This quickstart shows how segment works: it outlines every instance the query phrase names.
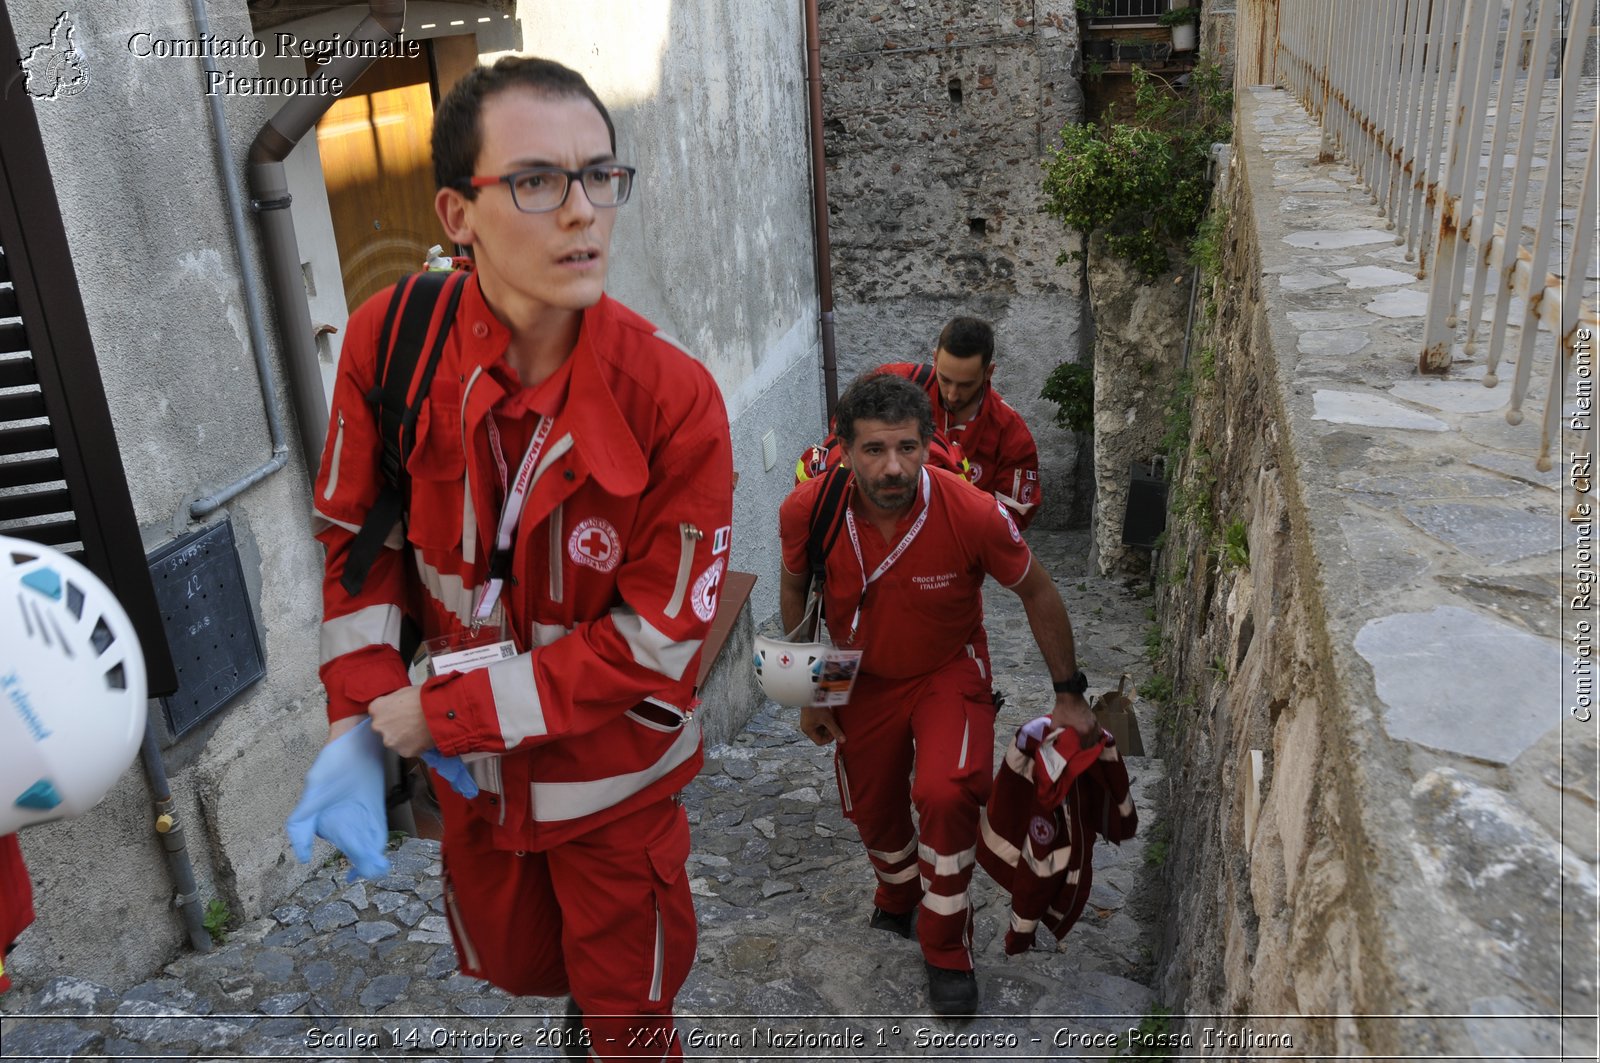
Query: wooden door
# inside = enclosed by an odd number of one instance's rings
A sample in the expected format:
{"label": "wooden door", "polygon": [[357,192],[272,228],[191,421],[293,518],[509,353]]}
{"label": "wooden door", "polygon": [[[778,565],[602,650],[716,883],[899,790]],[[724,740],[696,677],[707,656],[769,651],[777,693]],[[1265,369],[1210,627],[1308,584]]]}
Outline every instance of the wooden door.
{"label": "wooden door", "polygon": [[437,244],[450,248],[433,208],[434,186],[430,145],[433,111],[430,64],[427,54],[414,58],[380,59],[355,83],[351,95],[336,102],[318,124],[317,139],[339,254],[347,304],[352,311],[367,298],[408,274],[422,269],[428,247]]}

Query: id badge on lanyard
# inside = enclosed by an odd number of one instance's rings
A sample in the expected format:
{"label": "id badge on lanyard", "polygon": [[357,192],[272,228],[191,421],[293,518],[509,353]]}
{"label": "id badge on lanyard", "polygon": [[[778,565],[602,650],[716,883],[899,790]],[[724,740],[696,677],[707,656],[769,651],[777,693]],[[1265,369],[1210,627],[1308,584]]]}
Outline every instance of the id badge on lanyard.
{"label": "id badge on lanyard", "polygon": [[464,630],[424,640],[410,670],[411,682],[416,685],[437,676],[474,670],[518,655],[515,644],[508,636],[503,611],[497,608],[486,623]]}
{"label": "id badge on lanyard", "polygon": [[835,707],[847,705],[858,673],[863,651],[830,646],[823,651],[819,675],[812,701],[813,707]]}

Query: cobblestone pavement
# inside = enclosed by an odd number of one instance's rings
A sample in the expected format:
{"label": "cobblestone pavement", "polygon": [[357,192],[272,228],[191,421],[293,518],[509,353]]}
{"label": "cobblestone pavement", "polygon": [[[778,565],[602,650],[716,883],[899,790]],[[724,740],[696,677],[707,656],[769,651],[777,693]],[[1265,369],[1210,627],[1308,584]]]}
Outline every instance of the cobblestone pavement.
{"label": "cobblestone pavement", "polygon": [[[854,829],[840,814],[829,749],[812,746],[793,727],[793,712],[768,703],[732,744],[707,749],[707,767],[686,792],[695,841],[688,868],[701,928],[696,966],[678,1000],[678,1025],[690,1058],[731,1060],[916,1058],[1063,1059],[1116,1053],[1090,1040],[1135,1026],[1149,1007],[1155,901],[1142,890],[1143,855],[1161,763],[1148,757],[1130,760],[1142,836],[1120,847],[1099,844],[1090,908],[1059,950],[1047,946],[1008,960],[1002,951],[1007,901],[979,869],[972,880],[982,1015],[959,1023],[927,1017],[924,970],[916,943],[867,929],[874,880]],[[438,843],[410,838],[392,854],[391,875],[347,886],[343,860],[334,858],[267,917],[235,931],[211,954],[185,954],[146,982],[120,993],[78,979],[57,977],[28,1000],[5,999],[0,1057],[22,1059],[76,1057],[401,1059],[410,1056],[472,1059],[560,1057],[549,1045],[562,1026],[560,1001],[513,997],[457,973],[440,891]],[[1081,661],[1096,687],[1138,667],[1146,616],[1143,602],[1117,582],[1062,574],[1083,571],[1085,534],[1034,532],[1029,538],[1062,589],[1074,620]],[[1007,697],[996,732],[996,757],[1019,723],[1049,709],[1051,695],[1017,599],[992,585],[986,598],[997,686]]]}

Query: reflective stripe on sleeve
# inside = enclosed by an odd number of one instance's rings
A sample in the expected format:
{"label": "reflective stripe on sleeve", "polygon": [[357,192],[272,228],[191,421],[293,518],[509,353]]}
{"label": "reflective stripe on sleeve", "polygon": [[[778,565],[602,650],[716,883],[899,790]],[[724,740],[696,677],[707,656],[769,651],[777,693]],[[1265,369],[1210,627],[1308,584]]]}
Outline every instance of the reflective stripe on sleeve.
{"label": "reflective stripe on sleeve", "polygon": [[625,606],[610,610],[614,625],[629,647],[635,662],[673,681],[681,681],[701,644],[701,640],[675,641],[652,626],[635,612]]}
{"label": "reflective stripe on sleeve", "polygon": [[502,738],[507,748],[513,748],[527,737],[544,735],[548,730],[533,672],[530,653],[490,663],[487,670]]}
{"label": "reflective stripe on sleeve", "polygon": [[1014,740],[1007,748],[1004,759],[1005,765],[1014,772],[1032,782],[1032,759],[1021,751]]}
{"label": "reflective stripe on sleeve", "polygon": [[360,532],[360,525],[334,518],[313,508],[312,515],[312,526],[313,534],[320,534],[331,526],[339,527],[354,534]]}
{"label": "reflective stripe on sleeve", "polygon": [[1067,760],[1057,750],[1054,742],[1042,744],[1038,752],[1048,777],[1053,781],[1060,779],[1067,766]]}
{"label": "reflective stripe on sleeve", "polygon": [[995,490],[994,497],[1019,515],[1025,515],[1035,507],[1036,503],[1024,503],[1013,497],[1001,491]]}
{"label": "reflective stripe on sleeve", "polygon": [[701,726],[697,718],[689,717],[677,738],[655,763],[641,771],[581,782],[534,782],[530,784],[533,816],[538,822],[557,822],[575,819],[609,808],[643,790],[689,760],[700,746]]}
{"label": "reflective stripe on sleeve", "polygon": [[1023,855],[1028,867],[1037,877],[1048,878],[1066,869],[1072,853],[1070,845],[1053,850],[1043,858],[1036,857],[1030,848],[1024,850]]}
{"label": "reflective stripe on sleeve", "polygon": [[983,843],[997,856],[1007,864],[1014,867],[1018,864],[1021,856],[1020,850],[996,832],[991,826],[986,808],[980,807],[980,830]]}
{"label": "reflective stripe on sleeve", "polygon": [[320,648],[321,664],[326,664],[343,655],[372,646],[386,645],[398,650],[402,615],[400,609],[393,605],[373,605],[344,616],[325,620],[320,627]]}
{"label": "reflective stripe on sleeve", "polygon": [[448,573],[442,573],[425,561],[421,550],[413,550],[419,580],[429,595],[447,611],[453,615],[464,625],[472,624],[472,610],[479,587],[467,586],[462,576]]}

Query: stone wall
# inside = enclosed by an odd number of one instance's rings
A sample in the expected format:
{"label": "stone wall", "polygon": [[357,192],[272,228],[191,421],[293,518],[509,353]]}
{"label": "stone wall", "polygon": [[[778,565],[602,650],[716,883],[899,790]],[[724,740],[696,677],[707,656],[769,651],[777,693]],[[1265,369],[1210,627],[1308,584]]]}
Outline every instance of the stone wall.
{"label": "stone wall", "polygon": [[1140,574],[1149,570],[1150,550],[1122,544],[1122,532],[1130,489],[1130,464],[1151,465],[1158,458],[1167,429],[1166,409],[1182,363],[1192,274],[1175,252],[1168,271],[1155,279],[1145,277],[1125,260],[1106,251],[1102,237],[1091,238],[1086,267],[1089,301],[1093,311],[1094,409],[1093,449],[1094,491],[1090,568],[1104,574],[1117,571]]}
{"label": "stone wall", "polygon": [[964,312],[993,320],[997,334],[996,387],[1025,418],[1040,447],[1045,506],[1037,519],[1046,526],[1063,526],[1083,512],[1076,488],[1080,441],[1053,423],[1055,405],[1037,398],[1045,377],[1058,363],[1080,358],[1085,319],[1077,264],[1057,265],[1057,256],[1076,241],[1043,212],[1041,161],[1064,124],[1081,118],[1082,97],[1078,82],[1078,27],[1071,2],[952,0],[826,0],[820,4],[828,187],[841,388],[859,372],[887,361],[927,359],[945,320]]}
{"label": "stone wall", "polygon": [[[1163,997],[1185,1013],[1195,1047],[1216,1055],[1556,1055],[1593,1057],[1593,1023],[1561,1023],[1559,1015],[1593,1011],[1593,967],[1572,963],[1575,950],[1592,958],[1595,936],[1595,723],[1570,719],[1556,700],[1564,665],[1556,621],[1561,513],[1555,479],[1534,469],[1535,428],[1511,429],[1467,363],[1442,382],[1414,378],[1427,285],[1401,266],[1403,250],[1373,224],[1369,199],[1342,165],[1319,162],[1320,134],[1291,97],[1265,88],[1240,91],[1223,273],[1208,290],[1216,325],[1195,341],[1192,442],[1174,477],[1160,595],[1163,668],[1175,681],[1159,727],[1170,778],[1167,935],[1161,955]],[[1252,1029],[1246,1043],[1202,1045],[1205,1028]]]}

